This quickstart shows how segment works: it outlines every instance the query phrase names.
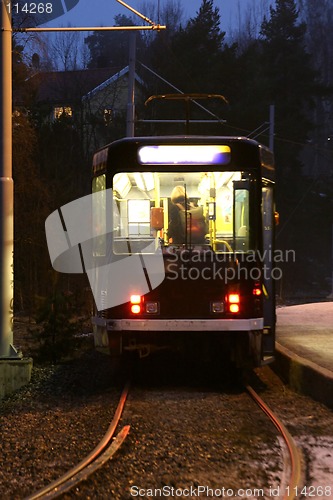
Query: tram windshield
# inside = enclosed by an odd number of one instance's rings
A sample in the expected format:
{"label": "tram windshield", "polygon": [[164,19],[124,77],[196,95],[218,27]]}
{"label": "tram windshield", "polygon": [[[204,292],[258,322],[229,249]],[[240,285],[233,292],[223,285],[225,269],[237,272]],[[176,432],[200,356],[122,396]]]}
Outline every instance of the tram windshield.
{"label": "tram windshield", "polygon": [[209,246],[216,252],[245,252],[250,250],[250,174],[239,171],[165,172],[123,172],[115,174],[113,178],[113,252],[118,253],[126,253],[152,251],[149,242],[154,240],[161,245]]}

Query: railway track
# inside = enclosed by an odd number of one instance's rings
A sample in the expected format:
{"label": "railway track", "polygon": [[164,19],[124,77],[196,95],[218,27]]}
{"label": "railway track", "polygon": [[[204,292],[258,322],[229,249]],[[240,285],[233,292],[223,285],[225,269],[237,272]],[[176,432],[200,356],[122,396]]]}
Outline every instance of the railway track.
{"label": "railway track", "polygon": [[[129,432],[130,426],[128,425],[124,426],[114,439],[114,435],[123,411],[129,392],[129,384],[127,384],[122,394],[116,411],[113,419],[104,437],[92,452],[76,466],[52,483],[29,496],[25,500],[49,499],[58,497],[71,489],[88,478],[94,472],[105,464],[114,455],[126,438]],[[246,391],[264,413],[274,425],[281,435],[285,444],[285,448],[286,452],[283,458],[283,470],[280,491],[285,493],[278,497],[284,500],[292,500],[297,498],[297,493],[301,488],[301,474],[302,470],[301,457],[292,437],[284,425],[250,385],[246,385]]]}
{"label": "railway track", "polygon": [[58,479],[28,497],[24,500],[51,499],[55,498],[68,491],[78,484],[83,481],[99,468],[103,466],[117,451],[129,433],[130,428],[129,424],[123,427],[114,439],[113,438],[123,412],[129,391],[129,384],[127,384],[122,392],[118,405],[113,418],[104,436],[92,452],[88,455],[78,464]]}
{"label": "railway track", "polygon": [[260,408],[268,417],[277,429],[281,435],[288,451],[288,456],[284,458],[284,464],[285,468],[283,476],[288,477],[287,469],[290,468],[289,479],[286,485],[283,485],[284,494],[282,495],[283,500],[292,500],[297,498],[297,493],[300,489],[302,476],[302,465],[301,454],[297,447],[293,438],[282,422],[249,384],[246,389],[252,398]]}

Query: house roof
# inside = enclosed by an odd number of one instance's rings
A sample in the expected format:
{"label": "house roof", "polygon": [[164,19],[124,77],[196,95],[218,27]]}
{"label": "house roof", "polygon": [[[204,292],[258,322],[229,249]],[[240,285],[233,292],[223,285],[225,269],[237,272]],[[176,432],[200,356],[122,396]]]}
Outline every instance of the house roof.
{"label": "house roof", "polygon": [[[97,93],[101,91],[109,85],[115,82],[129,72],[129,66],[127,66],[118,72],[87,93],[84,97],[88,99],[92,97]],[[143,82],[141,78],[136,74],[135,73],[135,78],[139,83],[143,85]]]}
{"label": "house roof", "polygon": [[79,101],[84,97],[88,98],[125,75],[128,71],[128,66],[124,68],[103,68],[89,69],[70,71],[63,71],[43,72],[37,73],[30,78],[30,82],[35,90],[35,98],[38,103],[47,102],[55,104],[68,104]]}

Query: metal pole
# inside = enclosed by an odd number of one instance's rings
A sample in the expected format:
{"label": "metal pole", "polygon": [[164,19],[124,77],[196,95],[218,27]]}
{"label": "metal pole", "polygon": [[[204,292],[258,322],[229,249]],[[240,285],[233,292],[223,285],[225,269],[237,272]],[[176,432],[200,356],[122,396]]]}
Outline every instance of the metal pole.
{"label": "metal pole", "polygon": [[135,69],[136,47],[136,35],[134,31],[129,34],[129,63],[128,86],[128,93],[127,116],[127,122],[126,135],[129,137],[134,137],[135,133],[134,125],[135,119]]}
{"label": "metal pole", "polygon": [[332,298],[333,300],[333,223],[332,226],[332,276],[331,291],[330,298]]}
{"label": "metal pole", "polygon": [[333,299],[333,223],[332,226],[332,250],[331,248],[332,254],[332,276],[331,280],[332,278],[331,287],[331,293],[326,297],[329,299]]}
{"label": "metal pole", "polygon": [[14,294],[13,271],[13,190],[12,167],[12,37],[11,18],[5,7],[6,2],[2,1],[0,11],[0,25],[1,29],[0,38],[0,153],[0,270],[1,283],[0,288],[0,358],[18,358],[19,356],[13,346],[13,302]]}
{"label": "metal pole", "polygon": [[269,130],[269,149],[272,151],[274,151],[274,137],[275,113],[275,105],[273,104],[271,105],[270,106],[270,116],[269,125],[270,123]]}
{"label": "metal pole", "polygon": [[22,28],[18,28],[13,31],[23,33],[36,32],[66,32],[71,31],[73,32],[78,31],[82,32],[87,31],[91,32],[92,31],[136,31],[149,30],[158,31],[166,29],[166,26],[155,25],[151,26],[147,26],[124,26],[102,27],[72,27],[68,28],[58,27],[44,27]]}

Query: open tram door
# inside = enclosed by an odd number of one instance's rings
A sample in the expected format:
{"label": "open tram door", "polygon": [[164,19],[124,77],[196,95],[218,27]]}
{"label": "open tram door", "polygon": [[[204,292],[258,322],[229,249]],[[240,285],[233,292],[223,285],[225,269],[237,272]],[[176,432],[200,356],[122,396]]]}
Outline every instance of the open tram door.
{"label": "open tram door", "polygon": [[273,278],[274,274],[274,259],[275,237],[275,216],[274,193],[273,184],[267,182],[262,184],[262,219],[263,241],[263,264],[264,268],[263,279],[263,285],[264,299],[263,303],[264,323],[264,330],[262,350],[262,359],[263,363],[270,361],[274,355],[275,345],[275,328],[276,322],[275,299],[275,282]]}

